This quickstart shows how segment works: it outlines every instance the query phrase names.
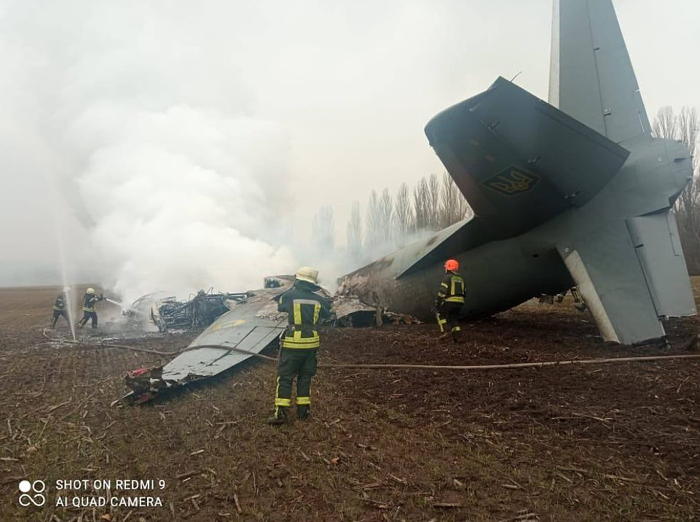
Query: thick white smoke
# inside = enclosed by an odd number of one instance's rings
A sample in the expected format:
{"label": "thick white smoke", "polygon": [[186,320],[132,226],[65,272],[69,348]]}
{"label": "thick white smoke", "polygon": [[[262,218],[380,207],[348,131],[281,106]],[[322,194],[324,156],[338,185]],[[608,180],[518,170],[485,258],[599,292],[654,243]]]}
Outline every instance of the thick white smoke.
{"label": "thick white smoke", "polygon": [[272,174],[284,178],[284,166],[276,159],[286,153],[285,137],[274,124],[241,117],[225,117],[190,107],[172,106],[160,111],[125,111],[121,106],[84,115],[72,131],[76,140],[84,136],[100,136],[99,143],[92,144],[88,161],[76,181],[88,213],[94,222],[91,237],[104,268],[106,281],[128,301],[140,295],[158,289],[181,293],[211,285],[223,290],[241,290],[260,286],[263,274],[289,272],[295,264],[288,249],[276,247],[264,240],[278,217],[271,210],[284,194],[284,188],[269,179]]}
{"label": "thick white smoke", "polygon": [[68,250],[69,272],[82,279],[78,264],[88,265],[106,288],[118,292],[126,303],[147,292],[162,290],[184,296],[197,289],[212,286],[220,290],[238,291],[261,286],[263,275],[293,271],[297,262],[279,238],[286,238],[281,215],[289,205],[287,191],[289,140],[282,126],[255,115],[254,91],[238,73],[237,63],[245,60],[245,50],[234,33],[220,31],[212,34],[212,16],[200,20],[201,8],[136,2],[114,3],[76,1],[65,4],[38,5],[15,3],[0,13],[0,27],[6,34],[0,41],[0,55],[19,65],[9,85],[30,110],[17,117],[56,159],[48,167],[37,159],[33,169],[57,180],[67,204],[73,206],[85,229],[83,237]]}

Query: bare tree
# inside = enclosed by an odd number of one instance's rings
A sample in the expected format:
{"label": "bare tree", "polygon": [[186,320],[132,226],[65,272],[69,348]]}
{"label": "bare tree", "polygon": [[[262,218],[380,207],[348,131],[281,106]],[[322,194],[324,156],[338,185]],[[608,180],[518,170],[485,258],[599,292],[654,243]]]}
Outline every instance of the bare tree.
{"label": "bare tree", "polygon": [[460,208],[459,199],[462,196],[452,178],[446,173],[444,173],[441,180],[440,199],[438,217],[438,223],[441,228],[447,227],[463,218],[459,213]]}
{"label": "bare tree", "polygon": [[365,243],[367,247],[371,248],[377,246],[381,241],[382,235],[380,227],[382,222],[380,203],[376,190],[373,190],[369,198],[367,211],[366,226]]}
{"label": "bare tree", "polygon": [[382,243],[389,244],[393,242],[399,244],[414,232],[429,230],[438,230],[463,219],[471,214],[471,209],[451,177],[446,172],[441,179],[435,174],[420,179],[411,191],[405,182],[401,184],[393,201],[388,189],[384,189],[380,197],[375,190],[371,194],[368,205],[365,242],[369,247]]}
{"label": "bare tree", "polygon": [[382,193],[379,203],[380,216],[381,220],[380,225],[380,233],[382,240],[385,244],[389,244],[394,235],[392,230],[394,222],[393,221],[393,201],[391,196],[389,190],[385,188]]}
{"label": "bare tree", "polygon": [[360,210],[360,205],[359,201],[354,201],[352,205],[351,215],[347,225],[347,237],[346,237],[348,253],[352,260],[356,261],[360,259],[362,248],[362,228]]}
{"label": "bare tree", "polygon": [[460,190],[458,198],[458,207],[457,214],[462,217],[458,219],[465,219],[474,215],[473,211],[467,201],[463,195]]}
{"label": "bare tree", "polygon": [[322,251],[333,251],[335,246],[334,235],[334,216],[333,207],[329,206],[322,206],[314,217],[312,223],[312,238],[315,245]]}
{"label": "bare tree", "polygon": [[676,119],[672,107],[668,106],[659,109],[656,117],[652,125],[652,131],[655,136],[660,138],[675,139],[677,134]]}
{"label": "bare tree", "polygon": [[696,109],[692,108],[684,107],[679,114],[675,117],[676,127],[675,138],[681,141],[687,145],[690,151],[692,159],[693,178],[677,200],[676,210],[680,217],[681,221],[693,225],[693,230],[696,234],[700,231],[696,226],[698,223],[698,202],[699,192],[696,177],[698,170],[698,133],[700,129],[700,123]]}
{"label": "bare tree", "polygon": [[693,274],[700,273],[700,187],[697,180],[699,167],[697,153],[699,152],[698,141],[700,130],[700,120],[695,108],[685,107],[676,115],[671,107],[663,107],[657,114],[652,127],[654,135],[661,138],[678,140],[684,143],[690,151],[692,158],[693,177],[677,200],[674,209],[676,213],[679,230],[689,271]]}
{"label": "bare tree", "polygon": [[428,216],[428,228],[431,230],[438,230],[440,227],[439,221],[440,189],[440,183],[437,174],[431,174],[428,181],[428,206],[427,210]]}
{"label": "bare tree", "polygon": [[394,213],[395,229],[399,242],[403,241],[410,233],[413,225],[413,213],[410,200],[408,186],[405,182],[400,185],[395,198]]}
{"label": "bare tree", "polygon": [[440,229],[451,225],[472,215],[472,211],[463,195],[451,176],[446,171],[443,175],[441,182],[439,212],[439,220],[438,222]]}
{"label": "bare tree", "polygon": [[421,231],[427,229],[429,225],[429,218],[428,214],[429,210],[429,190],[427,182],[425,178],[422,178],[416,185],[413,190],[413,207],[414,223],[412,227],[414,231]]}

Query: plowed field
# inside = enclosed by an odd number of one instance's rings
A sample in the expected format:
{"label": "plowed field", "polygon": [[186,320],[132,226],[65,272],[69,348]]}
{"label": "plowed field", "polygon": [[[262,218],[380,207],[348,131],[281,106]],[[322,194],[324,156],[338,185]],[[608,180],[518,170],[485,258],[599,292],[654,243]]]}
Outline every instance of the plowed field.
{"label": "plowed field", "polygon": [[[55,346],[44,336],[56,288],[0,289],[0,520],[205,520],[565,520],[694,520],[700,512],[700,360],[692,360],[479,371],[320,368],[312,393],[314,419],[277,428],[264,425],[274,394],[274,365],[257,359],[227,374],[142,407],[109,407],[125,390],[121,380],[127,370],[166,362],[168,357],[88,344]],[[590,317],[565,302],[560,305],[527,304],[489,320],[466,325],[462,344],[438,341],[433,324],[324,331],[321,362],[407,363],[465,365],[661,354],[690,354],[688,341],[697,335],[695,318],[667,324],[671,348],[629,348],[603,344]],[[70,506],[107,496],[104,490],[95,491],[93,480],[112,480],[111,497],[152,497],[158,506],[96,506]],[[170,351],[186,346],[196,333],[128,340],[132,346]],[[21,479],[46,481],[45,505],[21,507],[18,485]],[[115,489],[117,479],[154,480],[133,490]],[[57,490],[58,480],[88,480],[86,489]],[[68,336],[64,323],[51,335]],[[65,497],[67,508],[55,503]]]}

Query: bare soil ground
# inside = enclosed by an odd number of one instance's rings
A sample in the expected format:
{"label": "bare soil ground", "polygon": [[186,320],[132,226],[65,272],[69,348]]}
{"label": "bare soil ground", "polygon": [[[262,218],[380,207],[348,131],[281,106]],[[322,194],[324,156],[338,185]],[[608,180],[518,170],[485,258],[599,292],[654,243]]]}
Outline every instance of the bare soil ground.
{"label": "bare soil ground", "polygon": [[[321,369],[313,385],[313,421],[275,428],[262,423],[271,410],[275,374],[272,363],[253,361],[224,376],[144,407],[110,408],[110,403],[126,391],[121,381],[127,370],[167,362],[167,357],[89,345],[51,346],[43,334],[55,294],[54,288],[0,289],[0,520],[424,520],[697,520],[700,516],[700,360],[466,372],[447,370],[377,370]],[[491,320],[465,325],[465,341],[459,346],[437,340],[434,325],[388,326],[378,329],[339,329],[323,333],[322,362],[411,362],[445,364],[484,364],[625,355],[686,353],[687,340],[696,335],[695,319],[668,324],[672,348],[624,348],[603,344],[588,316],[564,305],[524,305]],[[112,492],[116,495],[155,495],[163,501],[163,507],[56,508],[54,482],[60,479],[163,479],[164,490]],[[19,506],[18,481],[25,478],[46,480],[49,485],[47,504],[40,508]],[[138,346],[171,352],[189,343],[194,333],[133,341]],[[68,497],[97,494],[89,491],[61,493]]]}

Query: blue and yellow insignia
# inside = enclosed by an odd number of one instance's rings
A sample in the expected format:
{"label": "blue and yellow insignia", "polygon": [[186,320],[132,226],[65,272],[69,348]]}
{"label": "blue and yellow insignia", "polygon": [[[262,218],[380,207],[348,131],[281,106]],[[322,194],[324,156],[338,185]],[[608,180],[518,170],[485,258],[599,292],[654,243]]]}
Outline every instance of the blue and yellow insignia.
{"label": "blue and yellow insignia", "polygon": [[530,190],[540,179],[533,174],[511,167],[484,182],[485,185],[505,195],[516,195]]}

